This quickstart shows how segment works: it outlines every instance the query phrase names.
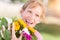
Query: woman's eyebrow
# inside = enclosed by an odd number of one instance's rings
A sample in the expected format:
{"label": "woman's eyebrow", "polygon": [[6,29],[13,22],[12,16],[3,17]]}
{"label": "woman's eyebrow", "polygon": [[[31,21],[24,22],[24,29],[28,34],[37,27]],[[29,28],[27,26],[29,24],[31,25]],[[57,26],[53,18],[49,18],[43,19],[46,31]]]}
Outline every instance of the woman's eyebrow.
{"label": "woman's eyebrow", "polygon": [[36,13],[35,15],[39,17],[38,13],[37,15]]}
{"label": "woman's eyebrow", "polygon": [[32,11],[28,10],[28,12],[32,13]]}

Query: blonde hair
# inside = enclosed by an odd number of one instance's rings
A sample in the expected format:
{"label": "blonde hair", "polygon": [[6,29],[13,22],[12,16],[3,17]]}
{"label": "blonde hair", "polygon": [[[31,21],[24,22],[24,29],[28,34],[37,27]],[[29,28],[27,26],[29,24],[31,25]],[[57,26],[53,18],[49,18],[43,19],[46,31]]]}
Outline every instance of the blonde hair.
{"label": "blonde hair", "polygon": [[[43,13],[42,11],[41,18],[43,20],[41,20],[44,24],[45,20],[45,10],[44,6],[42,2],[38,0],[28,0],[30,1],[26,1],[28,2],[24,4],[22,8],[22,10],[24,10],[31,4],[35,4],[33,3],[40,5],[42,9]],[[36,4],[35,6],[37,6]]]}

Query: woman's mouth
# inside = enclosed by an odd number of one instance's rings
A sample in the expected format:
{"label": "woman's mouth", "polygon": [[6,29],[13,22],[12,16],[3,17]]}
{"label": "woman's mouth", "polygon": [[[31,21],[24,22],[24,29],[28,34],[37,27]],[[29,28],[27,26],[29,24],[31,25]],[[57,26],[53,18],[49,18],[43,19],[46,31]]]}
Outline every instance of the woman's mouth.
{"label": "woman's mouth", "polygon": [[28,21],[30,20],[25,20],[28,25],[32,25],[34,23],[30,21]]}
{"label": "woman's mouth", "polygon": [[26,24],[31,27],[34,27],[35,26],[35,22],[33,22],[27,19],[25,19]]}

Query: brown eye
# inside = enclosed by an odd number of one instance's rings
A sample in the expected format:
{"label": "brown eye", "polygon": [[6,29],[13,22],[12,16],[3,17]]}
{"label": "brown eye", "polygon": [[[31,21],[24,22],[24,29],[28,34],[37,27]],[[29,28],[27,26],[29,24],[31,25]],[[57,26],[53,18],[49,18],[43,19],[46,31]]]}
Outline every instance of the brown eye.
{"label": "brown eye", "polygon": [[40,15],[36,14],[37,17],[40,17],[38,16]]}
{"label": "brown eye", "polygon": [[32,11],[28,10],[29,13],[32,13]]}

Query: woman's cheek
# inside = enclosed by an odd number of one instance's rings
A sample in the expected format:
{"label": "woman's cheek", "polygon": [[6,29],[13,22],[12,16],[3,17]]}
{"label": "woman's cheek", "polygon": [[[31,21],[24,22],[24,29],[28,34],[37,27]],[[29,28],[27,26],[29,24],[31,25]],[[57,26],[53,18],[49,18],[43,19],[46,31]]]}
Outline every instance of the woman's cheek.
{"label": "woman's cheek", "polygon": [[37,18],[36,21],[36,23],[39,23],[40,21],[41,20]]}
{"label": "woman's cheek", "polygon": [[25,18],[26,16],[26,14],[22,14],[22,17]]}

